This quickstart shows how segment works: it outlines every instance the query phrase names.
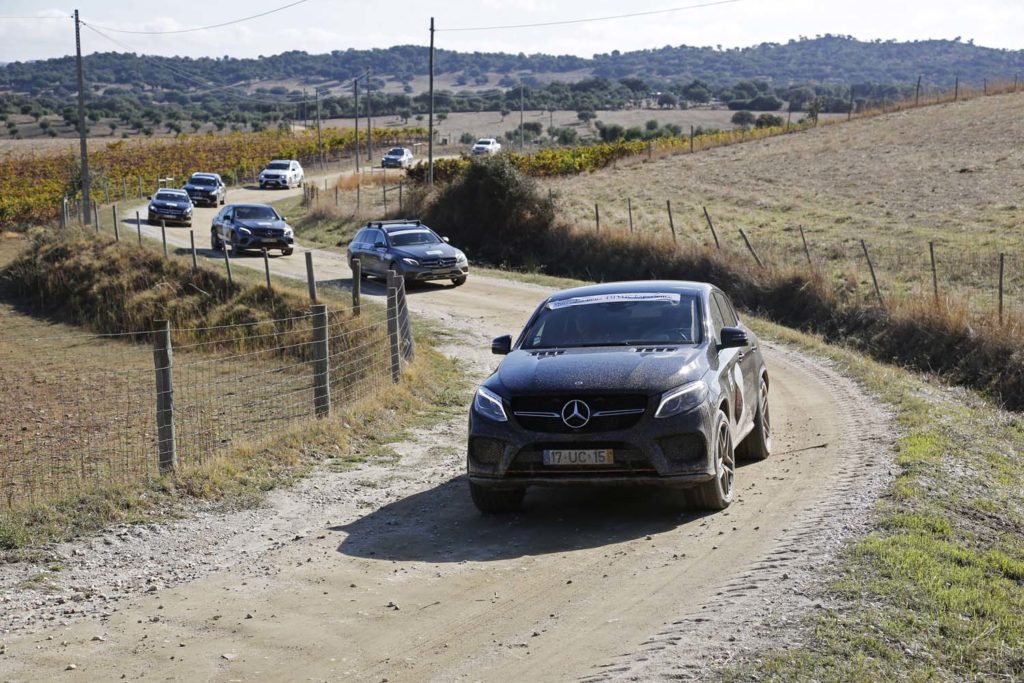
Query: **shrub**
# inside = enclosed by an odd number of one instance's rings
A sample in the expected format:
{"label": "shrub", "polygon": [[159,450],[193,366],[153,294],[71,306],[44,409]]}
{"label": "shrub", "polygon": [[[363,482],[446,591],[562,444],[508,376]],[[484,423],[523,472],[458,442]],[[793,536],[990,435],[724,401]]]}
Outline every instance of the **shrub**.
{"label": "shrub", "polygon": [[553,204],[539,193],[535,181],[517,170],[512,160],[503,155],[469,161],[459,176],[439,193],[424,215],[426,221],[448,235],[474,257],[498,263],[518,261],[523,254],[533,253],[551,229],[554,221]]}

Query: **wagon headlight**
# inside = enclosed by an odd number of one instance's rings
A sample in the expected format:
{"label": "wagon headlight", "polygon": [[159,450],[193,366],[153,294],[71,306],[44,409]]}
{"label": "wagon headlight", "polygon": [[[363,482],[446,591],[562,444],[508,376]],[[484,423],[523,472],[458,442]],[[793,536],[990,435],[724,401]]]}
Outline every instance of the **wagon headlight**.
{"label": "wagon headlight", "polygon": [[473,405],[477,413],[492,420],[499,422],[507,422],[508,419],[504,409],[501,397],[484,387],[480,387],[477,391]]}
{"label": "wagon headlight", "polygon": [[675,416],[691,410],[704,403],[708,396],[708,385],[702,380],[698,380],[669,391],[663,394],[654,418],[665,418]]}

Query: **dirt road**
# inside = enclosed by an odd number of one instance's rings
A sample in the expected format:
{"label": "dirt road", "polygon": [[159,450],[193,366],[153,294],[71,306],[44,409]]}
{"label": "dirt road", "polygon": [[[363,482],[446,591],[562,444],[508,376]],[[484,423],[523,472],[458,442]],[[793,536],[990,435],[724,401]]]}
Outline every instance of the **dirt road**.
{"label": "dirt road", "polygon": [[[61,548],[76,563],[77,547],[98,553],[93,578],[101,591],[114,580],[103,558],[140,549],[157,562],[193,562],[205,568],[185,582],[131,593],[101,619],[64,617],[65,624],[12,632],[0,661],[0,679],[88,679],[442,681],[697,678],[743,651],[784,635],[796,616],[816,605],[828,562],[843,539],[859,530],[889,470],[891,429],[887,416],[854,385],[823,363],[766,341],[777,452],[768,460],[738,469],[736,502],[721,514],[681,514],[657,494],[622,491],[529,491],[524,514],[486,518],[473,509],[463,477],[465,428],[463,416],[435,426],[394,447],[402,457],[395,465],[369,465],[352,472],[320,472],[289,491],[274,494],[263,510],[167,526],[158,539],[117,540],[112,547],[86,541]],[[483,378],[497,363],[489,353],[490,337],[516,331],[547,290],[540,287],[471,275],[464,287],[432,286],[410,292],[411,311],[442,321],[451,329],[448,353],[462,360],[473,377]],[[318,251],[314,254],[320,281],[344,284],[350,274],[342,256]],[[300,253],[272,260],[274,272],[304,278],[304,257]],[[172,243],[187,244],[187,231],[173,231]],[[262,268],[261,257],[235,261]],[[382,290],[372,283],[363,290],[372,297]]]}

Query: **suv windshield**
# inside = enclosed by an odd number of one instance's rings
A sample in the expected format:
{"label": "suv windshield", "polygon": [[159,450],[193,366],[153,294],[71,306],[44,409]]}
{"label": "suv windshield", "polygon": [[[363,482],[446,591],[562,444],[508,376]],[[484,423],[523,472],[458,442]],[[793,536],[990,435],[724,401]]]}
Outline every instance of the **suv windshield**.
{"label": "suv windshield", "polygon": [[430,244],[435,244],[441,241],[437,236],[430,232],[422,230],[416,231],[390,233],[391,241],[393,246],[404,246]]}
{"label": "suv windshield", "polygon": [[158,200],[167,201],[183,201],[186,199],[186,195],[176,193],[166,192],[158,192],[154,198]]}
{"label": "suv windshield", "polygon": [[194,185],[209,186],[214,186],[216,183],[214,179],[205,177],[194,177],[190,179],[190,183]]}
{"label": "suv windshield", "polygon": [[273,162],[267,165],[267,169],[272,170],[288,170],[290,166],[288,162]]}
{"label": "suv windshield", "polygon": [[701,337],[697,298],[692,295],[673,293],[626,293],[573,298],[549,302],[538,315],[524,335],[523,349],[566,347],[699,343]]}
{"label": "suv windshield", "polygon": [[386,154],[389,156],[403,156],[405,151],[403,148],[393,148]]}
{"label": "suv windshield", "polygon": [[278,219],[278,215],[271,207],[263,206],[240,206],[235,208],[235,218],[242,220],[274,220]]}

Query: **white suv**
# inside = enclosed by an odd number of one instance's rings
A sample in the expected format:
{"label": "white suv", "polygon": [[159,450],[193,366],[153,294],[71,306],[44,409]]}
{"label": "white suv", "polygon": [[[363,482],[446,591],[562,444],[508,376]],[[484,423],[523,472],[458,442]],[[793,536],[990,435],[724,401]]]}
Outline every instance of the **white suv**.
{"label": "white suv", "polygon": [[259,185],[261,189],[268,187],[279,187],[287,188],[303,186],[304,174],[301,164],[295,160],[271,160],[259,175]]}
{"label": "white suv", "polygon": [[485,154],[489,155],[498,153],[501,149],[501,145],[495,138],[481,138],[472,146],[471,153],[474,155],[478,155]]}

